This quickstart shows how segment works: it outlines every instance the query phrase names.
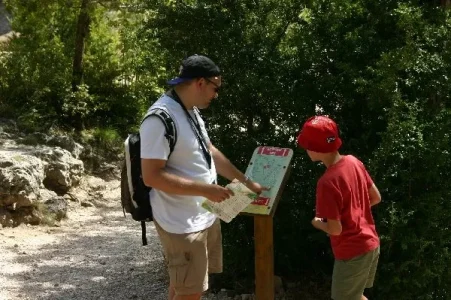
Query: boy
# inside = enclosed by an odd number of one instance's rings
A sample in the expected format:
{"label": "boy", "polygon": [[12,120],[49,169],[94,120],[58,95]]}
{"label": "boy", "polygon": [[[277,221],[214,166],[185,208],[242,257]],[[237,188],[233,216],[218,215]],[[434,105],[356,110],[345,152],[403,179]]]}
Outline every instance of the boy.
{"label": "boy", "polygon": [[312,161],[320,161],[328,168],[318,181],[316,193],[316,217],[311,221],[314,227],[325,232],[330,236],[331,244],[335,259],[332,281],[332,300],[368,300],[363,294],[365,288],[372,288],[378,262],[380,250],[380,243],[371,211],[371,207],[381,201],[380,193],[361,161],[351,155],[341,155],[338,151],[342,143],[339,137],[337,125],[333,120],[324,116],[316,116],[308,119],[302,128],[297,140],[298,146],[306,150]]}

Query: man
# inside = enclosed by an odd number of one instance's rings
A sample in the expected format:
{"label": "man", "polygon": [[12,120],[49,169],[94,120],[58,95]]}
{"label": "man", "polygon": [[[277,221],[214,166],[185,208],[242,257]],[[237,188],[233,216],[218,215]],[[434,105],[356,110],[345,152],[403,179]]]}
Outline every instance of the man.
{"label": "man", "polygon": [[204,56],[193,55],[183,61],[178,77],[167,82],[174,87],[159,98],[150,109],[160,108],[168,112],[176,124],[177,134],[177,142],[169,158],[170,149],[165,134],[164,124],[157,118],[147,118],[142,124],[140,130],[142,167],[143,179],[146,185],[152,187],[150,196],[155,225],[164,251],[170,277],[169,300],[197,300],[201,298],[202,293],[208,289],[208,273],[222,273],[222,240],[220,222],[215,215],[200,207],[205,198],[218,202],[228,199],[232,194],[230,190],[216,184],[217,173],[230,180],[237,179],[245,184],[248,188],[257,193],[261,193],[266,188],[244,176],[210,141],[203,121],[197,110],[207,108],[213,100],[217,98],[221,82],[221,71],[212,60]]}

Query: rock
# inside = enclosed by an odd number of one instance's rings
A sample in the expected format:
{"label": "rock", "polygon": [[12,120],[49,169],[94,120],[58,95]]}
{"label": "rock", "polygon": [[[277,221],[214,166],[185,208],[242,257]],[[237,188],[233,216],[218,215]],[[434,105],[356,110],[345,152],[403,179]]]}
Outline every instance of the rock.
{"label": "rock", "polygon": [[36,146],[42,144],[46,144],[48,137],[47,135],[43,133],[36,132],[34,133],[30,133],[30,134],[23,137],[17,139],[19,143],[20,144]]}
{"label": "rock", "polygon": [[58,196],[44,202],[46,209],[47,213],[49,213],[54,216],[54,219],[58,221],[66,217],[67,211],[67,203],[65,199],[62,197]]}
{"label": "rock", "polygon": [[58,197],[56,193],[53,191],[52,191],[45,189],[40,189],[39,196],[39,198],[40,202],[45,203],[47,200],[52,199]]}
{"label": "rock", "polygon": [[119,186],[113,186],[108,178],[105,180],[92,176],[82,181],[86,168],[84,162],[78,158],[88,155],[91,159],[92,168],[95,172],[116,180],[120,169],[115,164],[107,163],[107,159],[104,154],[96,153],[89,145],[84,147],[77,143],[68,135],[53,136],[46,133],[23,133],[21,128],[13,121],[0,118],[0,228],[17,226],[23,223],[35,225],[43,223],[55,226],[54,222],[66,217],[69,201],[74,201],[85,207],[90,207],[98,205],[98,201],[116,200],[114,195]]}
{"label": "rock", "polygon": [[0,223],[2,226],[3,227],[13,227],[14,225],[13,217],[11,213],[8,210],[0,208]]}
{"label": "rock", "polygon": [[22,208],[22,209],[13,214],[14,222],[14,226],[19,226],[17,225],[24,224],[37,225],[41,224],[45,217],[44,216],[42,212],[41,212],[37,209],[33,207],[25,207],[27,208]]}
{"label": "rock", "polygon": [[81,201],[81,206],[84,207],[92,207],[95,205],[89,201]]}
{"label": "rock", "polygon": [[77,143],[70,137],[66,135],[62,135],[60,136],[53,136],[48,139],[47,144],[48,145],[53,146],[57,146],[68,151],[77,159],[79,159],[80,155],[83,151],[84,147],[81,145]]}
{"label": "rock", "polygon": [[[63,196],[63,197],[66,201],[70,201],[79,203],[79,204],[81,203],[80,198],[78,193],[74,193],[70,192],[72,193],[68,193]],[[86,191],[85,193],[87,194]],[[84,192],[83,190],[82,192]]]}
{"label": "rock", "polygon": [[12,210],[25,206],[30,206],[36,199],[40,192],[39,190],[44,178],[44,166],[41,160],[31,155],[5,150],[7,151],[1,150],[0,153],[0,206],[11,206]]}
{"label": "rock", "polygon": [[17,133],[18,133],[18,128],[17,123],[12,120],[3,118],[0,118],[0,132]]}
{"label": "rock", "polygon": [[63,195],[73,186],[77,186],[79,183],[84,170],[83,163],[81,160],[76,159],[66,150],[59,148],[43,148],[45,149],[36,150],[35,155],[46,162],[45,171],[45,176],[43,183],[46,188],[55,192],[59,195]]}
{"label": "rock", "polygon": [[283,294],[284,292],[283,282],[280,276],[274,276],[274,284],[275,294]]}

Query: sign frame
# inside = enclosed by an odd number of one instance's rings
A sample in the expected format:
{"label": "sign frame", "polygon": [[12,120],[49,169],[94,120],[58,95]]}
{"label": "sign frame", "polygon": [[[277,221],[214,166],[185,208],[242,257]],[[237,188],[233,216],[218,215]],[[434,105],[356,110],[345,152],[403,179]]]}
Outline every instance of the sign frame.
{"label": "sign frame", "polygon": [[[264,150],[269,150],[270,153],[287,153],[288,157],[286,163],[279,172],[283,171],[282,177],[277,188],[278,189],[271,206],[268,207],[269,212],[264,214],[242,211],[239,215],[252,216],[254,220],[255,273],[255,294],[256,300],[274,300],[275,293],[274,276],[274,260],[273,219],[276,210],[281,198],[283,191],[291,173],[291,162],[294,154],[292,149],[288,148],[283,148],[264,146],[260,146],[255,149],[252,157],[245,174],[250,176],[254,166],[255,156],[264,153],[268,153]],[[260,184],[265,185],[265,182],[258,182],[258,178],[249,177]]]}
{"label": "sign frame", "polygon": [[[284,161],[280,163],[284,166],[279,170],[279,175],[278,181],[281,183],[277,186],[273,187],[270,186],[271,189],[277,188],[277,193],[272,198],[263,198],[268,200],[268,205],[261,205],[267,209],[264,213],[256,212],[255,209],[259,209],[263,212],[263,208],[258,208],[256,204],[252,203],[244,210],[240,213],[241,215],[256,216],[258,215],[263,216],[274,216],[284,190],[286,183],[289,178],[291,174],[291,162],[294,154],[292,149],[288,148],[283,148],[267,146],[260,146],[255,149],[251,159],[245,173],[250,179],[262,185],[266,184],[263,182],[259,182],[258,178],[253,178],[252,174],[257,160],[257,156],[261,155],[270,156],[276,156],[286,157]],[[261,197],[253,202],[256,202],[264,197]],[[283,155],[276,155],[281,154]]]}

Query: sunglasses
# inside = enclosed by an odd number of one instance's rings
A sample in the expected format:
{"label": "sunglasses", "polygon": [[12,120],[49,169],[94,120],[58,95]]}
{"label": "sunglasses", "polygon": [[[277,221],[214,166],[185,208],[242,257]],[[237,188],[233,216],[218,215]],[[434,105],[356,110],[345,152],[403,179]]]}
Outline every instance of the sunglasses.
{"label": "sunglasses", "polygon": [[214,89],[216,93],[218,93],[221,87],[222,86],[220,86],[214,82],[207,78],[204,78],[206,81],[214,85],[215,87]]}

